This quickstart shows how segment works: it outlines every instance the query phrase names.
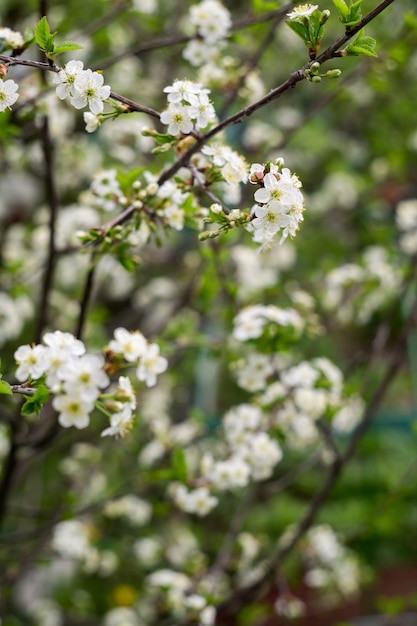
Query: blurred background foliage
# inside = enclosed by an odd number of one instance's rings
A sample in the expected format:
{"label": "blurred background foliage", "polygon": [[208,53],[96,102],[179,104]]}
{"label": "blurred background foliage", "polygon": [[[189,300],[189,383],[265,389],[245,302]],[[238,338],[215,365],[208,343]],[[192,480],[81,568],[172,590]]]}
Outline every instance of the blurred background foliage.
{"label": "blurred background foliage", "polygon": [[[395,337],[402,325],[400,293],[397,289],[359,325],[356,316],[344,323],[322,304],[329,270],[347,263],[362,263],[364,251],[372,246],[384,247],[399,283],[408,270],[409,257],[400,249],[394,211],[400,201],[416,198],[417,138],[417,20],[413,0],[396,2],[366,28],[366,33],[376,38],[378,58],[339,59],[325,66],[342,68],[341,79],[314,84],[306,81],[227,132],[227,140],[252,163],[282,156],[303,182],[307,208],[303,228],[294,242],[285,243],[272,264],[276,282],[242,298],[232,248],[249,242],[247,233],[234,232],[211,245],[199,244],[193,229],[170,235],[164,247],[150,246],[143,253],[142,264],[132,276],[115,264],[104,271],[88,324],[89,341],[100,346],[108,330],[120,325],[140,327],[145,334],[158,333],[164,350],[169,350],[172,337],[193,339],[195,346],[177,354],[171,385],[176,390],[171,416],[175,423],[191,411],[216,432],[221,413],[231,404],[245,400],[245,393],[224,375],[222,334],[218,332],[243,303],[266,302],[284,307],[293,291],[301,288],[313,296],[320,332],[312,333],[296,347],[304,358],[327,354],[345,373],[352,388],[366,378],[370,385],[361,389],[366,399],[384,366],[385,350],[371,366],[366,358],[383,323]],[[416,562],[417,503],[415,406],[417,373],[415,338],[409,341],[409,354],[376,419],[317,519],[339,531],[364,565],[374,572],[391,564]],[[176,78],[195,78],[197,70],[181,58],[184,15],[192,2],[160,1],[152,14],[141,10],[141,2],[68,0],[48,3],[48,21],[61,38],[78,41],[86,47],[70,57],[82,59],[86,67],[102,68],[111,89],[159,111],[166,105],[162,89]],[[99,497],[133,491],[157,503],[152,532],[162,531],[167,546],[184,521],[164,503],[159,473],[140,475],[136,459],[146,433],[116,444],[105,441],[96,453],[88,447],[89,462],[73,485],[58,468],[73,444],[97,444],[98,433],[92,429],[84,433],[62,432],[53,448],[30,461],[30,469],[12,503],[6,530],[17,538],[6,556],[10,572],[36,544],[47,545],[51,520],[66,514],[85,497],[88,507],[85,479]],[[56,119],[56,161],[61,205],[75,203],[97,169],[109,167],[125,172],[140,166],[157,173],[172,160],[172,154],[152,155],[152,146],[139,132],[150,120],[136,113],[103,126],[96,134],[86,135],[82,118],[63,105]],[[1,163],[0,198],[3,242],[17,223],[31,229],[45,200],[40,171],[37,119],[44,105],[38,100],[34,109],[26,108],[0,116]],[[307,49],[283,24],[261,59],[253,80],[260,78],[264,86],[246,84],[228,108],[223,108],[241,73],[272,25],[267,21],[235,29],[223,56],[230,65],[229,79],[211,87],[216,109],[225,116],[245,106],[258,88],[266,92],[307,62]],[[112,520],[101,520],[102,546],[122,556],[125,571],[103,578],[80,574],[74,586],[57,590],[57,600],[75,623],[83,623],[81,615],[101,615],[112,606],[126,603],[126,595],[140,586],[143,575],[128,556],[138,531],[128,525],[114,532]],[[288,526],[296,522],[322,481],[322,473],[312,468],[292,480],[285,492],[260,483],[244,527],[274,545]],[[185,522],[204,543],[206,556],[214,558],[238,498],[231,495],[207,522],[205,534],[193,519]],[[1,25],[22,31],[33,28],[40,14],[39,2],[33,0],[1,0]],[[56,327],[72,325],[82,282],[67,280],[60,286],[58,268],[54,310]],[[275,1],[225,2],[237,23],[277,8]],[[342,33],[332,2],[323,0],[319,8],[332,11],[322,48]],[[37,73],[16,67],[9,76],[24,79],[27,99],[39,89]],[[93,454],[109,459],[103,486],[95,485]],[[280,463],[278,481],[305,457],[293,451]],[[4,369],[12,367],[16,342],[5,339],[2,356]],[[31,295],[36,285],[32,274],[27,284],[15,283],[11,290]],[[288,579],[296,584],[300,568],[294,557],[287,565]],[[20,616],[4,616],[4,626],[26,624],[23,610]],[[18,339],[30,343],[34,327],[29,320]],[[180,43],[153,48],[155,42],[178,35]],[[250,206],[251,190],[247,188],[237,206]],[[41,511],[33,534],[33,504]],[[374,0],[363,0],[363,14],[375,6]],[[200,566],[191,554],[188,572]],[[208,333],[213,340],[208,346],[202,338]]]}

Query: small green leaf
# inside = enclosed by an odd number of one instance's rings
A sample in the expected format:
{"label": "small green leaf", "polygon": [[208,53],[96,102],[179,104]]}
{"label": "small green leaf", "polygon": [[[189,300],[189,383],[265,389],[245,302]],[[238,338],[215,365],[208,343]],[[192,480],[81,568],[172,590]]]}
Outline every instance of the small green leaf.
{"label": "small green leaf", "polygon": [[52,53],[54,50],[54,39],[56,32],[51,34],[49,25],[46,17],[44,16],[38,23],[35,28],[35,40],[41,48],[43,50],[47,53]]}
{"label": "small green leaf", "polygon": [[332,0],[338,11],[340,16],[340,20],[346,27],[355,25],[359,22],[362,17],[361,8],[362,0],[356,0],[356,2],[353,2],[350,0],[349,5],[343,0]]}
{"label": "small green leaf", "polygon": [[83,48],[83,46],[75,42],[69,41],[64,41],[58,45],[54,48],[53,52],[55,56],[66,52],[75,50],[79,50]]}
{"label": "small green leaf", "polygon": [[3,395],[13,395],[13,393],[10,385],[6,381],[0,380],[0,394]]}
{"label": "small green leaf", "polygon": [[345,19],[348,17],[349,13],[349,9],[348,5],[343,1],[345,0],[332,0],[337,10],[339,11],[341,18]]}
{"label": "small green leaf", "polygon": [[21,415],[31,415],[35,413],[38,417],[42,407],[48,400],[50,395],[48,390],[45,385],[40,385],[36,390],[34,396],[24,396],[26,400],[25,404],[22,406]]}
{"label": "small green leaf", "polygon": [[310,35],[308,27],[303,24],[300,22],[293,20],[289,20],[285,22],[294,32],[306,42],[309,41]]}
{"label": "small green leaf", "polygon": [[344,53],[345,55],[350,56],[364,55],[366,56],[377,57],[375,50],[376,45],[376,41],[373,37],[363,36],[364,30],[361,30],[356,39],[349,45],[345,48]]}

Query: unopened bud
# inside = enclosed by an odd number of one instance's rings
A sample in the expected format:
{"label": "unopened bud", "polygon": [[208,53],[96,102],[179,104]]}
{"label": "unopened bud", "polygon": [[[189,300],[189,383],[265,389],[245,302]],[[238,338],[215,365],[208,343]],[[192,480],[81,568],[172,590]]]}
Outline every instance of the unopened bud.
{"label": "unopened bud", "polygon": [[320,24],[325,24],[329,18],[330,16],[330,11],[328,10],[323,10],[321,13],[320,20]]}
{"label": "unopened bud", "polygon": [[340,69],[334,69],[326,72],[325,77],[328,78],[338,78],[341,74],[342,73]]}
{"label": "unopened bud", "polygon": [[158,184],[155,182],[153,182],[147,185],[149,186],[146,187],[146,191],[148,195],[155,195],[157,192],[159,188]]}
{"label": "unopened bud", "polygon": [[311,78],[311,82],[316,83],[320,83],[321,81],[321,77],[319,76],[312,76]]}
{"label": "unopened bud", "polygon": [[231,219],[235,220],[240,218],[241,216],[241,211],[238,209],[233,209],[228,216],[230,220]]}
{"label": "unopened bud", "polygon": [[217,215],[221,214],[223,212],[222,209],[221,205],[218,203],[213,203],[210,207],[211,212]]}
{"label": "unopened bud", "polygon": [[310,72],[312,75],[316,75],[318,72],[320,68],[320,63],[316,62],[314,62],[310,67]]}
{"label": "unopened bud", "polygon": [[0,77],[2,78],[7,75],[8,71],[8,68],[6,64],[0,63]]}

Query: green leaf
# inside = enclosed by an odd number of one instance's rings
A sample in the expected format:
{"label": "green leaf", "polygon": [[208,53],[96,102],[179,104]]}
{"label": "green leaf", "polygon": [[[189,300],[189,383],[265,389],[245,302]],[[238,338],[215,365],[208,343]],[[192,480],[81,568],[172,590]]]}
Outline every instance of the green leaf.
{"label": "green leaf", "polygon": [[366,56],[377,57],[375,50],[376,45],[376,41],[374,38],[363,35],[364,31],[362,30],[358,35],[358,36],[351,44],[346,47],[344,51],[345,55],[350,56],[364,55]]}
{"label": "green leaf", "polygon": [[349,14],[349,9],[348,5],[343,1],[345,0],[332,0],[336,8],[339,12],[342,19],[342,20],[348,18]]}
{"label": "green leaf", "polygon": [[361,8],[362,0],[355,0],[357,1],[352,3],[350,0],[349,6],[344,0],[332,0],[338,11],[340,16],[340,20],[346,27],[355,25],[359,22],[362,17]]}
{"label": "green leaf", "polygon": [[6,381],[0,380],[0,394],[3,395],[13,395],[13,393],[10,385]]}
{"label": "green leaf", "polygon": [[51,34],[49,25],[46,17],[44,16],[38,23],[35,28],[35,40],[41,48],[43,50],[47,53],[52,53],[54,50],[54,39],[56,32]]}
{"label": "green leaf", "polygon": [[83,46],[75,42],[69,41],[64,41],[58,45],[53,51],[53,52],[55,56],[69,51],[75,50],[79,50],[83,48]]}
{"label": "green leaf", "polygon": [[310,37],[309,29],[305,25],[300,22],[292,20],[287,20],[286,23],[294,32],[306,42],[309,41]]}
{"label": "green leaf", "polygon": [[25,404],[22,406],[21,415],[31,415],[35,413],[38,417],[42,407],[48,400],[50,395],[48,390],[45,385],[40,385],[36,390],[34,396],[24,396],[26,400]]}
{"label": "green leaf", "polygon": [[172,465],[174,474],[176,479],[184,482],[187,480],[188,472],[184,450],[181,448],[174,448],[172,452]]}

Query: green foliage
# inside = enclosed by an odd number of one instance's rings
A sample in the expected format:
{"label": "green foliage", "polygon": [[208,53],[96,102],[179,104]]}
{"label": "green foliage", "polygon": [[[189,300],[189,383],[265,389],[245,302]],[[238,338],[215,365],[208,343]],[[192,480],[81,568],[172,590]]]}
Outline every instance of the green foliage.
{"label": "green foliage", "polygon": [[37,24],[35,28],[35,40],[43,52],[46,54],[47,58],[53,60],[60,54],[71,51],[82,49],[83,46],[73,41],[64,41],[56,46],[54,41],[57,32],[51,33],[49,24],[45,15]]}
{"label": "green foliage", "polygon": [[376,45],[376,41],[373,37],[365,36],[364,34],[364,30],[362,29],[352,43],[347,46],[344,50],[343,53],[348,56],[356,56],[361,55],[373,57],[377,57],[375,50]]}
{"label": "green foliage", "polygon": [[351,27],[357,24],[361,20],[362,16],[361,10],[362,0],[357,0],[354,2],[350,0],[348,5],[344,0],[332,0],[339,13],[340,19],[342,23],[347,27]]}
{"label": "green foliage", "polygon": [[44,384],[40,384],[36,389],[32,396],[24,396],[26,401],[23,405],[21,411],[21,415],[31,415],[36,414],[39,418],[40,412],[44,404],[49,400],[50,394],[48,389]]}
{"label": "green foliage", "polygon": [[12,390],[10,384],[3,380],[0,380],[0,395],[13,395],[13,391]]}
{"label": "green foliage", "polygon": [[287,20],[286,23],[305,43],[309,51],[310,58],[312,59],[316,58],[319,47],[324,34],[324,26],[327,21],[330,14],[329,11],[319,11],[317,8],[310,16]]}
{"label": "green foliage", "polygon": [[177,447],[173,449],[171,456],[172,465],[173,473],[173,479],[181,481],[186,482],[188,478],[188,471],[185,453],[182,448]]}

